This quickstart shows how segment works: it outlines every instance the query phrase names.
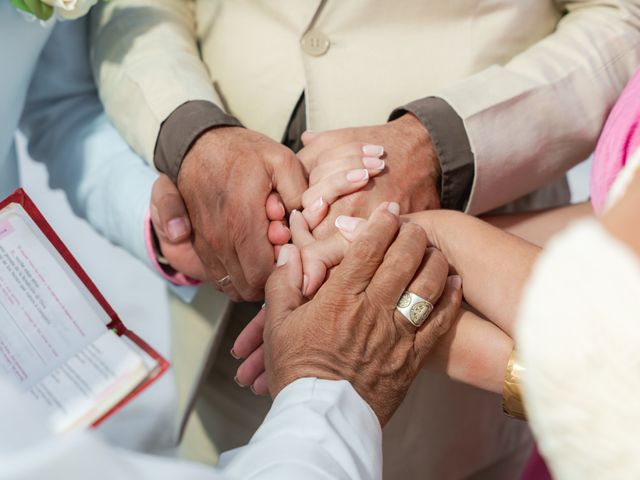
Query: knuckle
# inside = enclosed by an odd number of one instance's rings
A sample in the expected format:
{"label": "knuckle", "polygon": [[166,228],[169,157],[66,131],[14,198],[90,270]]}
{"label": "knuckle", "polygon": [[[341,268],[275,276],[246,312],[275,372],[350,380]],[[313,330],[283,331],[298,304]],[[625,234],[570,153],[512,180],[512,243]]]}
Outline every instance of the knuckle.
{"label": "knuckle", "polygon": [[247,283],[251,289],[263,289],[268,279],[270,271],[262,269],[258,266],[254,267],[252,266],[248,268],[247,267],[246,276]]}
{"label": "knuckle", "polygon": [[370,236],[365,236],[354,241],[347,253],[359,263],[370,263],[377,260],[377,256],[376,253],[378,249],[378,241]]}
{"label": "knuckle", "polygon": [[431,335],[435,341],[447,333],[451,325],[451,321],[448,315],[439,314],[434,317],[431,321],[430,329],[431,331]]}
{"label": "knuckle", "polygon": [[449,263],[445,255],[439,250],[434,248],[430,248],[428,252],[430,256],[429,260],[432,265],[432,268],[443,275],[447,275],[449,270]]}
{"label": "knuckle", "polygon": [[295,162],[297,162],[297,157],[289,150],[283,147],[274,151],[270,158],[272,165],[276,168],[286,168],[291,166]]}
{"label": "knuckle", "polygon": [[412,222],[408,222],[401,225],[401,231],[403,231],[411,238],[414,243],[427,244],[427,237],[426,233],[422,227]]}
{"label": "knuckle", "polygon": [[414,270],[419,264],[420,259],[416,256],[415,252],[403,249],[397,252],[392,260],[396,265],[403,266],[414,266]]}

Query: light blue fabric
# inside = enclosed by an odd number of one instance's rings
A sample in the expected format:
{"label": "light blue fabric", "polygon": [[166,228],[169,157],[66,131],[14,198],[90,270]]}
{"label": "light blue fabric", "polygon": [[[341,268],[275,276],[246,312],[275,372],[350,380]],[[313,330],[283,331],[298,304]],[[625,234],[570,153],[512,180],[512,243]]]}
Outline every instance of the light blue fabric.
{"label": "light blue fabric", "polygon": [[53,22],[45,25],[38,21],[32,21],[12,7],[8,1],[0,1],[0,76],[1,80],[0,95],[0,199],[5,197],[17,187],[19,182],[18,178],[17,161],[14,144],[14,134],[23,108],[28,86],[41,50],[52,30]]}
{"label": "light blue fabric", "polygon": [[120,245],[148,264],[150,263],[144,245],[144,218],[149,206],[151,187],[157,175],[140,157],[133,153],[106,117],[93,80],[88,55],[88,21],[84,19],[58,22],[41,55],[30,86],[20,127],[28,139],[28,149],[32,159],[47,164],[51,188],[63,188],[75,213],[87,219],[95,229],[115,244]]}
{"label": "light blue fabric", "polygon": [[[75,213],[87,219],[94,228],[112,242],[123,247],[151,268],[151,264],[144,245],[144,217],[149,206],[151,187],[158,174],[132,151],[108,120],[98,97],[89,62],[88,35],[88,20],[84,18],[75,21],[49,22],[45,23],[35,20],[13,8],[7,0],[0,0],[0,76],[2,83],[0,90],[0,200],[20,186],[13,133],[19,124],[28,139],[28,150],[33,159],[47,165],[51,187],[63,189]],[[185,301],[190,302],[198,289],[193,287],[168,286]]]}

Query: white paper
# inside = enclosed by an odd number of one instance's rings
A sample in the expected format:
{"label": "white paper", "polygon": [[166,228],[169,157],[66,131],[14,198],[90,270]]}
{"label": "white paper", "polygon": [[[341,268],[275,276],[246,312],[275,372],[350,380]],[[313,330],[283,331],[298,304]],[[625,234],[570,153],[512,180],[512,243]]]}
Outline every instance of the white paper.
{"label": "white paper", "polygon": [[0,211],[0,372],[11,378],[24,396],[26,401],[45,415],[52,431],[62,433],[78,427],[91,425],[125,397],[146,377],[149,370],[140,354],[106,326],[110,318],[20,205],[13,204]]}
{"label": "white paper", "polygon": [[44,243],[39,228],[36,235],[30,221],[22,209],[13,205],[0,212],[0,370],[13,379],[18,387],[24,391],[30,388],[85,346],[91,343],[105,332],[105,318],[80,289],[77,279],[71,276],[69,269],[52,254],[50,245]]}
{"label": "white paper", "polygon": [[50,420],[50,428],[58,434],[76,427],[89,425],[99,418],[131,391],[145,378],[147,371],[141,357],[130,348],[113,331],[103,330],[104,334],[94,342],[84,348],[69,360],[56,369],[42,381],[29,390],[28,395],[30,399],[35,400],[39,407]]}

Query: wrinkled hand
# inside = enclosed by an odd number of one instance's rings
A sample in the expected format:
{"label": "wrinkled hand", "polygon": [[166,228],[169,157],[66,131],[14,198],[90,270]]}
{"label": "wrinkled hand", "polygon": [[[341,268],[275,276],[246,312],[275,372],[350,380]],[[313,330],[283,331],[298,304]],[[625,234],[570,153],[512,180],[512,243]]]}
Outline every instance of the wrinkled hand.
{"label": "wrinkled hand", "polygon": [[368,185],[365,189],[339,199],[332,205],[328,216],[314,231],[315,238],[323,238],[329,235],[333,228],[334,221],[339,215],[343,215],[367,218],[376,206],[384,200],[390,200],[399,203],[403,213],[439,208],[440,204],[437,183],[440,176],[440,165],[430,135],[419,120],[409,113],[387,124],[368,127],[349,128],[318,133],[306,132],[302,138],[305,147],[297,154],[308,173],[310,189],[325,177],[336,171],[335,149],[340,146],[360,145],[360,151],[353,154],[347,162],[342,164],[340,169],[358,168],[366,157],[371,163],[376,159],[380,149],[384,147],[385,172]]}
{"label": "wrinkled hand", "polygon": [[[363,232],[355,239],[342,262],[312,300],[306,303],[302,291],[302,264],[297,247],[288,245],[282,248],[278,261],[279,267],[269,279],[266,288],[267,305],[264,333],[264,349],[269,391],[274,397],[287,385],[299,378],[310,377],[333,380],[348,380],[374,411],[384,426],[403,400],[411,384],[437,340],[449,329],[461,303],[461,291],[447,281],[448,267],[446,259],[435,250],[428,252],[425,232],[417,225],[403,224],[398,234],[399,218],[385,206],[375,211]],[[426,323],[417,329],[398,313],[395,307],[400,296],[407,289],[438,305]]]}
{"label": "wrinkled hand", "polygon": [[263,298],[265,283],[275,264],[274,251],[268,237],[270,222],[266,209],[268,198],[273,190],[279,194],[285,207],[289,210],[299,207],[300,197],[307,187],[307,182],[303,168],[294,154],[287,148],[256,132],[237,127],[224,127],[211,130],[202,135],[190,149],[185,158],[178,177],[178,188],[185,202],[194,231],[194,248],[205,266],[208,276],[214,283],[228,275],[233,282],[222,289],[234,300],[257,300]]}
{"label": "wrinkled hand", "polygon": [[[160,175],[152,187],[150,210],[152,227],[159,241],[160,251],[168,261],[172,269],[191,278],[199,280],[206,280],[207,276],[205,267],[196,253],[191,240],[192,231],[191,225],[183,199],[174,183],[165,175]],[[276,257],[280,246],[286,244],[291,238],[290,232],[284,221],[286,212],[278,193],[272,192],[267,199],[266,206],[266,213],[269,220],[268,237],[273,246]]]}

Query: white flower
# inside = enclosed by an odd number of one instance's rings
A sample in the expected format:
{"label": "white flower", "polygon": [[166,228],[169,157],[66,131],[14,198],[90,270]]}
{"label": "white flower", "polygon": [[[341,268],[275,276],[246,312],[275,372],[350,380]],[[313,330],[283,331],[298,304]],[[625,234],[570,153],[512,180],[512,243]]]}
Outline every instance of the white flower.
{"label": "white flower", "polygon": [[53,7],[59,16],[69,19],[74,19],[86,15],[91,8],[96,4],[98,0],[43,0],[43,2]]}

